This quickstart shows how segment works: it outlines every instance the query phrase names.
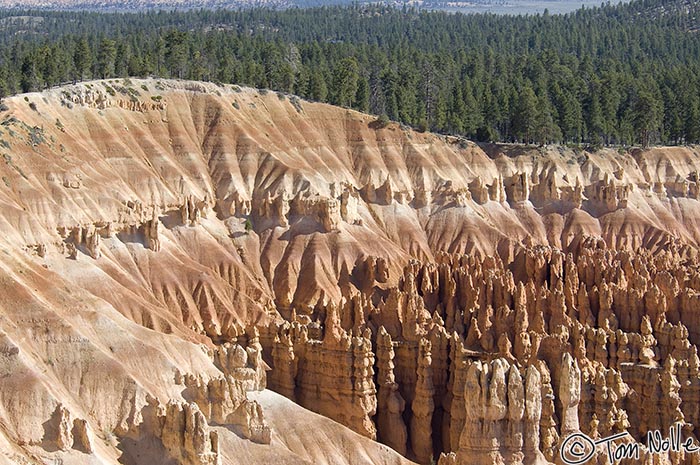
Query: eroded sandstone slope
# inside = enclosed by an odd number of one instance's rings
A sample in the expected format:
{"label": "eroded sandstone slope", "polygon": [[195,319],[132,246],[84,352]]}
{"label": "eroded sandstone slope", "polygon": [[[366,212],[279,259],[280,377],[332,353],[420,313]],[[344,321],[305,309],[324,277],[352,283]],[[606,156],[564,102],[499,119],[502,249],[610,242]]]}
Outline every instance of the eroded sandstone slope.
{"label": "eroded sandstone slope", "polygon": [[[378,439],[408,458],[427,464],[444,452],[441,463],[543,463],[556,460],[559,443],[568,432],[580,430],[593,435],[629,430],[637,440],[650,430],[684,419],[684,434],[694,436],[700,410],[696,318],[700,277],[695,263],[700,235],[700,158],[694,148],[586,152],[582,150],[490,146],[378,124],[371,116],[274,93],[210,84],[149,79],[93,82],[10,98],[0,120],[0,231],[2,295],[1,447],[10,463],[58,457],[74,463],[238,463],[401,463],[401,456],[369,439]],[[252,395],[267,385],[295,402],[341,423],[368,439],[312,415],[268,391]],[[280,410],[319,427],[298,429]],[[686,462],[697,458],[678,455],[664,459]]]}

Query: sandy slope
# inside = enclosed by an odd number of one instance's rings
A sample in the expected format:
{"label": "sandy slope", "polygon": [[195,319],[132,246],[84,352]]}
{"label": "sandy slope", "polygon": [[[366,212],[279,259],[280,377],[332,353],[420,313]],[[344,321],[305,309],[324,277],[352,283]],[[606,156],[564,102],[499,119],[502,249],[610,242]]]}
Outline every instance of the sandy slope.
{"label": "sandy slope", "polygon": [[[409,463],[389,448],[352,432],[348,432],[346,428],[322,416],[309,411],[301,407],[273,391],[266,390],[249,394],[250,398],[258,401],[267,413],[266,419],[274,431],[270,449],[276,454],[275,462],[325,465],[338,464],[356,465],[365,464],[387,465]],[[237,448],[236,453],[245,454]],[[272,463],[272,451],[271,459],[265,463]],[[248,441],[247,448],[252,449]],[[251,451],[251,458],[256,453]],[[241,450],[246,446],[240,445]]]}

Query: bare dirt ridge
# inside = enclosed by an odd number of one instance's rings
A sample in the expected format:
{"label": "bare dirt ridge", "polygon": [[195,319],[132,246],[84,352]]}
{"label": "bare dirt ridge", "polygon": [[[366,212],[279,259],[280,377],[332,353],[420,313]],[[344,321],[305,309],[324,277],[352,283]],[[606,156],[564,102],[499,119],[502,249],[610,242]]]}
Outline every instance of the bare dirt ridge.
{"label": "bare dirt ridge", "polygon": [[[557,462],[558,447],[569,432],[582,431],[593,436],[628,430],[637,441],[648,431],[682,420],[684,436],[695,436],[700,419],[697,311],[700,276],[696,262],[700,235],[700,159],[696,147],[587,151],[557,147],[480,146],[462,139],[412,131],[392,122],[383,128],[371,116],[278,93],[210,83],[148,79],[123,79],[83,83],[5,99],[7,110],[0,113],[0,339],[0,463],[184,463],[397,463],[485,464]],[[660,459],[669,463],[696,463],[696,456],[673,453]]]}

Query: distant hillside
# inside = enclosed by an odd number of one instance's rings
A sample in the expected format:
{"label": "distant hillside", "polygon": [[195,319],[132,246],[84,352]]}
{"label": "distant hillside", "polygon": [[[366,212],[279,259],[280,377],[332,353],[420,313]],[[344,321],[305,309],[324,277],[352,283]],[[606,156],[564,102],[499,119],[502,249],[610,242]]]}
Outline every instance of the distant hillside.
{"label": "distant hillside", "polygon": [[110,11],[111,10],[123,11],[166,8],[188,9],[204,7],[209,8],[231,8],[265,6],[291,6],[294,2],[287,0],[20,0],[0,0],[0,8],[32,8],[52,10],[74,10],[81,9]]}
{"label": "distant hillside", "polygon": [[582,7],[595,7],[601,5],[599,0],[407,0],[354,1],[350,0],[123,0],[0,0],[0,8],[35,8],[45,10],[84,10],[107,11],[138,11],[150,9],[195,9],[200,8],[221,9],[231,9],[261,7],[269,7],[279,9],[295,7],[305,8],[332,5],[349,5],[353,3],[368,3],[381,4],[398,8],[411,7],[427,10],[439,10],[468,13],[525,14],[541,13],[546,9],[551,13],[566,13],[574,11]]}

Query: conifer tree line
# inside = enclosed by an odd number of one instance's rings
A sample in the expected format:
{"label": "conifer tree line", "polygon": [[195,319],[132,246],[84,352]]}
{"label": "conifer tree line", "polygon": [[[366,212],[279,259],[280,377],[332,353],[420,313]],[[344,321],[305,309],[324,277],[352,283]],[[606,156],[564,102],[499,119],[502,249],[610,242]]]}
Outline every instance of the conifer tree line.
{"label": "conifer tree line", "polygon": [[360,5],[314,9],[164,12],[129,14],[73,12],[0,11],[0,95],[36,91],[62,83],[87,79],[149,76],[234,83],[296,94],[305,98],[381,115],[417,128],[465,136],[480,141],[606,145],[693,144],[700,140],[700,4],[679,0],[637,0],[632,3],[581,10],[565,16],[542,14],[526,16],[464,15]]}

